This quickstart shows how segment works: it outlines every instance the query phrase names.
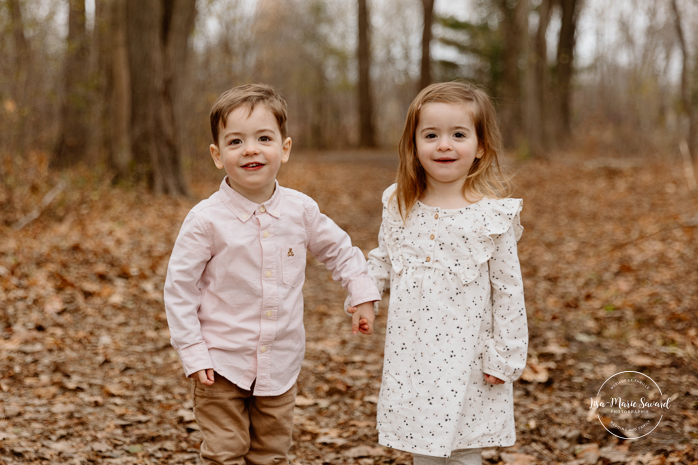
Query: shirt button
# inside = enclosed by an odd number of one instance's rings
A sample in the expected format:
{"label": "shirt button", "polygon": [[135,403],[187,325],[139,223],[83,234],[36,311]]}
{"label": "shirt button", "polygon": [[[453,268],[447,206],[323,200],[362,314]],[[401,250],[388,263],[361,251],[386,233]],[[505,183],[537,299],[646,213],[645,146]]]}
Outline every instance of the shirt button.
{"label": "shirt button", "polygon": [[274,213],[274,215],[278,216],[279,215],[279,211],[276,210],[272,213]]}
{"label": "shirt button", "polygon": [[265,276],[268,278],[272,277],[272,272],[270,271],[266,271]]}
{"label": "shirt button", "polygon": [[264,231],[263,233],[263,237],[266,238],[270,237],[269,236],[269,232],[268,231]]}
{"label": "shirt button", "polygon": [[263,353],[265,353],[267,349],[267,347],[266,346],[262,346],[260,350]]}
{"label": "shirt button", "polygon": [[438,213],[434,215],[434,218],[436,219],[440,218],[439,217]]}
{"label": "shirt button", "polygon": [[430,237],[431,240],[434,240],[435,239],[435,235],[433,234],[431,234]]}
{"label": "shirt button", "polygon": [[242,218],[246,220],[248,217],[247,213],[246,215],[245,213],[243,216],[242,214]]}
{"label": "shirt button", "polygon": [[430,262],[431,260],[431,259],[428,255],[426,258],[426,262]]}
{"label": "shirt button", "polygon": [[267,210],[266,209],[264,205],[262,205],[259,207],[259,211],[263,213]]}
{"label": "shirt button", "polygon": [[273,313],[271,310],[267,310],[269,311],[266,311],[266,316],[268,317],[272,317]]}

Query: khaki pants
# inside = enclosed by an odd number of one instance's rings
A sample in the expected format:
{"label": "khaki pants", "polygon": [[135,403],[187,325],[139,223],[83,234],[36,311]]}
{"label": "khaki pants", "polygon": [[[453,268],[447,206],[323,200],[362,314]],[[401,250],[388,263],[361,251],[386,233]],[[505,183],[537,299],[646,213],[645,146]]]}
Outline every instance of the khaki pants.
{"label": "khaki pants", "polygon": [[195,416],[203,437],[201,448],[201,457],[204,464],[239,465],[288,465],[287,455],[291,446],[293,426],[296,385],[285,393],[278,396],[254,396],[252,392],[240,388],[215,372],[214,385],[206,386],[195,380],[193,386],[193,399]]}

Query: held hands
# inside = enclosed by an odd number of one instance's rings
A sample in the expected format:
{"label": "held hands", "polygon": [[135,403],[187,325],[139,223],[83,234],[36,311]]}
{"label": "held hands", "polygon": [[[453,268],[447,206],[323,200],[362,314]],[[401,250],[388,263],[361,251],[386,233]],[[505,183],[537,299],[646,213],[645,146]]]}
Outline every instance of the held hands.
{"label": "held hands", "polygon": [[352,331],[355,336],[359,332],[368,335],[373,334],[373,325],[375,317],[373,302],[366,302],[354,307],[349,307],[347,311],[352,314]]}
{"label": "held hands", "polygon": [[210,386],[214,383],[214,369],[203,369],[191,374],[189,377],[192,378],[198,379],[202,384]]}
{"label": "held hands", "polygon": [[494,376],[487,374],[484,375],[486,382],[493,385],[497,385],[504,384],[504,381]]}

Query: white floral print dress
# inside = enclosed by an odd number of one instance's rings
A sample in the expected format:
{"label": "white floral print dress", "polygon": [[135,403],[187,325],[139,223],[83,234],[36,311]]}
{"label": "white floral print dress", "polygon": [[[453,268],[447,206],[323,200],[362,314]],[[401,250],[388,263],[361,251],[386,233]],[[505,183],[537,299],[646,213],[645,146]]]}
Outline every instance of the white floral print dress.
{"label": "white floral print dress", "polygon": [[[522,233],[519,216],[523,201],[519,199],[485,199],[462,209],[440,209],[417,202],[404,223],[398,211],[394,184],[383,193],[383,215],[378,248],[369,253],[369,271],[380,292],[390,283],[390,301],[385,344],[385,356],[377,419],[380,444],[419,454],[444,457],[459,449],[513,445],[515,441],[512,382],[520,376],[526,364],[528,335],[522,282],[516,244]],[[485,372],[504,380],[504,384],[493,386],[484,381]]]}

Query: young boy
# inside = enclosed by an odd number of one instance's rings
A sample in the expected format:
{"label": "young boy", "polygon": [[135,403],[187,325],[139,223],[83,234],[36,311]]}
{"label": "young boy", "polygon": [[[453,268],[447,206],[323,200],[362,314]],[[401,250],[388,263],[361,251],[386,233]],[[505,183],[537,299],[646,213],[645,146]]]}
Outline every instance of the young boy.
{"label": "young boy", "polygon": [[305,277],[306,249],[326,265],[349,293],[350,304],[360,307],[352,316],[352,331],[372,334],[374,315],[373,302],[381,299],[367,272],[367,266],[362,251],[352,245],[348,235],[320,211],[314,201],[302,193],[279,186],[276,177],[281,164],[288,161],[292,143],[286,132],[286,103],[271,87],[264,85],[243,85],[223,93],[214,104],[210,117],[213,140],[210,150],[215,165],[228,173],[217,192],[194,207],[184,221],[169,263],[164,293],[172,344],[179,354],[186,375],[194,379],[194,411],[202,433],[201,457],[205,464],[288,464],[287,454],[291,445],[296,384],[305,350],[302,289]]}

